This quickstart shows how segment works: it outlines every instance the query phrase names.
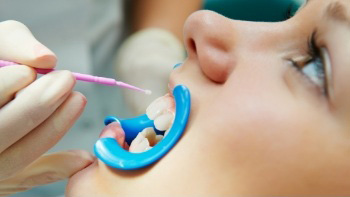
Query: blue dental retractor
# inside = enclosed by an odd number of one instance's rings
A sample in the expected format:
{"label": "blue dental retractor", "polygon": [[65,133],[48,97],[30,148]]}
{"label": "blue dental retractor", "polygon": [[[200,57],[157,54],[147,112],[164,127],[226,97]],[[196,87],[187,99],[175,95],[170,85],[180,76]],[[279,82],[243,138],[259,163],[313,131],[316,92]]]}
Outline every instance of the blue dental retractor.
{"label": "blue dental retractor", "polygon": [[[160,159],[173,148],[180,138],[185,130],[190,113],[191,103],[190,92],[188,88],[183,85],[178,85],[173,89],[173,94],[175,101],[175,118],[172,126],[168,134],[150,150],[140,153],[132,153],[123,149],[114,138],[107,137],[101,138],[95,143],[94,150],[96,156],[107,165],[114,168],[125,170],[131,170],[143,168],[152,164]],[[105,125],[109,124],[116,121],[120,123],[125,133],[126,142],[130,145],[131,141],[136,137],[139,132],[148,127],[153,127],[157,133],[161,132],[155,129],[153,121],[148,118],[147,115],[142,115],[131,119],[119,119],[113,116],[107,116],[104,121]]]}

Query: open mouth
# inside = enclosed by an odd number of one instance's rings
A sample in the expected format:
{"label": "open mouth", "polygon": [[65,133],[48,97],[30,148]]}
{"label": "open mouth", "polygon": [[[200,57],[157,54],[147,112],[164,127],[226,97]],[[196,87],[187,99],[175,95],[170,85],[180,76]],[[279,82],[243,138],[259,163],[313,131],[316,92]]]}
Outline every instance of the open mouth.
{"label": "open mouth", "polygon": [[168,134],[175,117],[175,104],[173,96],[167,93],[167,95],[160,97],[151,103],[147,109],[146,114],[150,120],[153,120],[155,129],[161,132],[156,132],[153,127],[148,127],[141,131],[137,136],[131,143],[129,150],[131,152],[143,152],[149,150],[159,142]]}
{"label": "open mouth", "polygon": [[173,90],[173,95],[168,94],[157,99],[148,106],[146,114],[130,119],[126,119],[122,120],[115,117],[107,117],[105,120],[106,127],[102,132],[100,138],[95,144],[94,150],[97,157],[110,167],[126,170],[142,168],[151,164],[163,157],[175,145],[182,135],[186,127],[190,112],[190,93],[187,87],[178,84]]}
{"label": "open mouth", "polygon": [[125,140],[125,133],[119,125],[109,124],[105,127],[101,133],[100,138],[108,137],[115,138],[119,145],[130,152],[137,153],[143,152],[149,150],[164,138],[169,132],[174,120],[175,114],[175,103],[174,98],[170,93],[158,98],[151,103],[146,110],[146,114],[148,118],[154,122],[154,127],[147,127],[137,134],[137,136],[132,140],[129,145]]}

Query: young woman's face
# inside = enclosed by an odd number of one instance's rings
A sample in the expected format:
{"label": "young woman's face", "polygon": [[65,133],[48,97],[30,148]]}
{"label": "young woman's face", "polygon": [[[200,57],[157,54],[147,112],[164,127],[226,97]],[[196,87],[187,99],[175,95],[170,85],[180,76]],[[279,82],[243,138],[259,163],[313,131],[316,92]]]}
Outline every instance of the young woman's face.
{"label": "young woman's face", "polygon": [[350,194],[350,88],[349,83],[350,71],[350,0],[311,0],[292,18],[284,22],[276,23],[258,23],[231,20],[209,11],[199,11],[189,17],[184,27],[185,43],[188,53],[188,59],[171,73],[170,87],[183,83],[190,89],[192,97],[192,109],[189,124],[183,137],[170,153],[157,163],[147,169],[136,171],[121,171],[108,168],[102,162],[97,162],[72,178],[68,187],[67,195],[98,194],[186,194],[190,193],[219,194]]}

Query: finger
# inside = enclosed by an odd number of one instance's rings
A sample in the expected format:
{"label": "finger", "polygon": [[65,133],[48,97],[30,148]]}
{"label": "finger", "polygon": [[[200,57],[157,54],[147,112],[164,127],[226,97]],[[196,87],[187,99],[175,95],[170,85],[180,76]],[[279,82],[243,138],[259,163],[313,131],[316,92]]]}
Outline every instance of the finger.
{"label": "finger", "polygon": [[0,68],[0,107],[1,107],[8,102],[13,99],[14,96],[16,92],[22,89],[27,86],[31,83],[36,79],[36,74],[33,68],[18,65],[15,66]]}
{"label": "finger", "polygon": [[17,21],[9,20],[0,23],[0,59],[5,60],[12,61],[17,63],[39,68],[51,68],[55,67],[57,59],[54,53],[42,44],[37,40],[35,38],[28,28],[23,24]]}
{"label": "finger", "polygon": [[45,155],[39,158],[23,170],[12,177],[6,180],[0,181],[0,195],[9,195],[17,192],[21,192],[32,188],[38,186],[58,181],[63,180],[70,177],[79,171],[83,169],[93,162],[95,158],[89,153],[85,151],[79,150],[75,150],[73,151],[68,151],[56,153]]}
{"label": "finger", "polygon": [[83,110],[86,104],[86,99],[81,93],[73,92],[67,99],[48,119],[28,134],[22,138],[3,152],[0,156],[0,177],[7,177],[16,172],[24,168],[43,154],[57,143],[72,126],[78,118]]}
{"label": "finger", "polygon": [[56,71],[46,75],[35,81],[26,88],[17,93],[14,100],[5,105],[0,111],[0,118],[1,122],[0,127],[0,153],[21,138],[40,124],[52,114],[66,99],[70,93],[75,83],[75,79],[69,71]]}

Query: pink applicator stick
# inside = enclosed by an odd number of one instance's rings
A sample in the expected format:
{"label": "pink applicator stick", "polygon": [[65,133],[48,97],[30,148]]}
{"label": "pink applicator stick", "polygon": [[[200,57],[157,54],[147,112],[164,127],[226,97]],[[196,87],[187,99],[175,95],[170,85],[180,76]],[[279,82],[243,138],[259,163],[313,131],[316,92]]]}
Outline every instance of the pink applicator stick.
{"label": "pink applicator stick", "polygon": [[[73,76],[75,76],[76,80],[82,81],[95,83],[110,86],[118,86],[124,88],[130,89],[142,92],[148,95],[152,94],[150,90],[145,90],[131,85],[120,81],[116,81],[116,80],[112,78],[108,78],[95,76],[84,74],[72,72]],[[10,66],[15,65],[21,65],[14,62],[7,61],[3,60],[0,60],[0,67]],[[38,74],[46,74],[56,70],[54,69],[46,69],[34,68]]]}

